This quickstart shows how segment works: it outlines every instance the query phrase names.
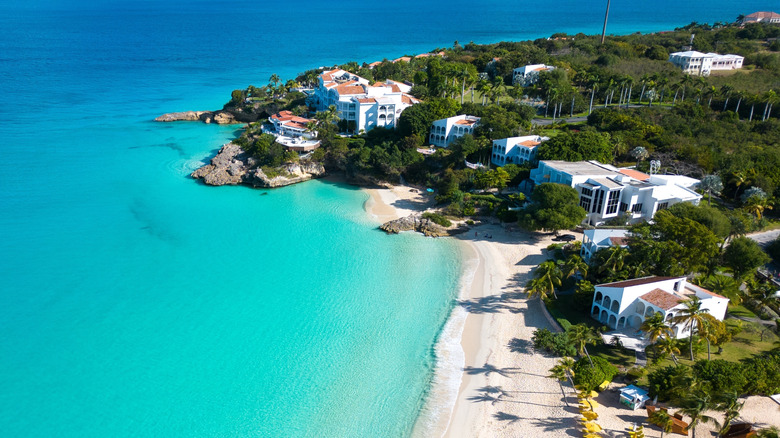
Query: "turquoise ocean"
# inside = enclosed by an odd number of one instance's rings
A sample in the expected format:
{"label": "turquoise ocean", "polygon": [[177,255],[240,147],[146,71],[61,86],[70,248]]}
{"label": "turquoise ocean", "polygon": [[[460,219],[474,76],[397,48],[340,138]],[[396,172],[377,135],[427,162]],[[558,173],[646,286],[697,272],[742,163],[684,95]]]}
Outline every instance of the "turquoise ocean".
{"label": "turquoise ocean", "polygon": [[[55,0],[0,1],[0,360],[0,435],[12,437],[231,437],[235,436],[394,437],[409,435],[428,398],[436,367],[436,347],[455,302],[463,266],[458,244],[448,239],[431,240],[411,233],[387,237],[363,208],[368,195],[356,188],[323,180],[270,191],[235,187],[205,187],[187,176],[207,159],[239,129],[195,123],[159,124],[150,120],[164,112],[220,108],[233,89],[264,85],[273,72],[286,79],[305,69],[352,60],[375,61],[471,41],[482,43],[547,36],[555,32],[600,33],[604,2],[561,0],[522,3],[492,0],[482,2],[450,1],[271,2]],[[658,31],[696,22],[731,21],[738,15],[771,8],[770,1],[613,1],[608,32]]]}

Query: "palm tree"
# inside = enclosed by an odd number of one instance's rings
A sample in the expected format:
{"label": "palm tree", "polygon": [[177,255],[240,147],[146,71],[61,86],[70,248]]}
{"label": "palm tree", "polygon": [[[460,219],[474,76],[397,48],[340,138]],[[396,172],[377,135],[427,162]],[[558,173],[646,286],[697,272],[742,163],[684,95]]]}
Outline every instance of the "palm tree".
{"label": "palm tree", "polygon": [[771,89],[764,94],[765,104],[764,115],[763,113],[762,121],[766,121],[770,117],[773,104],[777,99],[777,93]]}
{"label": "palm tree", "polygon": [[730,428],[731,422],[739,416],[739,412],[744,407],[744,402],[739,402],[739,394],[735,391],[731,391],[724,394],[722,394],[717,404],[717,409],[724,412],[724,420],[722,424],[722,427],[719,432],[719,436],[722,436],[726,434]]}
{"label": "palm tree", "polygon": [[671,433],[674,423],[674,417],[670,415],[667,411],[658,409],[654,411],[648,418],[650,423],[657,425],[662,428],[661,438],[663,438],[664,433]]}
{"label": "palm tree", "polygon": [[734,196],[735,199],[738,199],[737,195],[741,186],[746,186],[751,182],[749,176],[743,171],[732,172],[731,178],[731,182],[736,185],[736,190]]}
{"label": "palm tree", "polygon": [[551,374],[548,377],[556,379],[558,381],[560,389],[561,390],[563,399],[568,408],[569,404],[564,389],[562,382],[567,380],[568,375],[564,368],[560,365],[556,365],[549,370]]}
{"label": "palm tree", "polygon": [[695,391],[688,394],[681,402],[682,408],[680,411],[691,418],[687,430],[692,430],[692,437],[695,438],[695,432],[696,426],[700,423],[705,423],[712,422],[717,425],[719,424],[715,419],[704,414],[704,412],[713,408],[714,404],[710,396],[707,394],[700,391]]}
{"label": "palm tree", "polygon": [[549,283],[546,282],[538,278],[534,278],[526,284],[526,292],[528,295],[528,299],[531,299],[537,296],[543,301],[547,299],[549,294],[554,292],[549,289]]}
{"label": "palm tree", "polygon": [[566,333],[569,340],[575,347],[580,356],[585,355],[589,360],[591,367],[595,367],[592,360],[587,350],[587,345],[589,344],[594,345],[601,341],[601,337],[597,334],[593,328],[581,323],[570,327]]}
{"label": "palm tree", "polygon": [[273,84],[274,87],[277,87],[279,83],[280,81],[281,83],[281,78],[275,73],[270,76],[269,81],[270,84]]}
{"label": "palm tree", "polygon": [[602,34],[601,40],[601,44],[603,45],[605,40],[605,36],[609,12],[610,4],[610,0],[607,1],[607,6],[605,16]]}
{"label": "palm tree", "polygon": [[723,111],[726,111],[729,99],[734,89],[732,86],[726,85],[722,85],[720,91],[720,95],[724,97],[725,97],[725,103],[724,101]]}
{"label": "palm tree", "polygon": [[484,80],[480,80],[477,85],[477,91],[481,94],[482,100],[482,106],[486,105],[487,101],[488,93],[491,89],[490,84],[488,81]]}
{"label": "palm tree", "polygon": [[707,87],[705,94],[709,96],[708,105],[711,109],[711,105],[713,97],[717,94],[718,94],[718,89],[714,86],[710,85],[712,86]]}
{"label": "palm tree", "polygon": [[578,255],[574,254],[569,257],[562,265],[561,270],[564,278],[570,278],[578,272],[582,273],[583,276],[587,276],[588,264]]}
{"label": "palm tree", "polygon": [[747,94],[747,98],[751,103],[751,108],[749,116],[749,121],[752,121],[755,105],[757,102],[759,98],[759,96],[755,94]]}
{"label": "palm tree", "polygon": [[665,74],[662,74],[658,80],[657,79],[657,84],[660,91],[660,94],[659,103],[663,104],[663,101],[665,93],[670,81],[669,77]]}
{"label": "palm tree", "polygon": [[635,148],[630,152],[631,156],[637,160],[637,164],[636,166],[638,167],[640,162],[648,158],[649,154],[649,153],[646,148],[645,148],[641,146],[638,146]]}
{"label": "palm tree", "polygon": [[672,328],[664,321],[664,314],[657,312],[644,321],[640,327],[641,331],[646,334],[647,338],[651,344],[654,344],[659,338],[672,336],[673,332]]}
{"label": "palm tree", "polygon": [[589,116],[592,111],[595,92],[598,88],[598,84],[599,80],[598,76],[594,75],[592,76],[591,76],[589,81],[591,93],[589,108],[588,115],[589,113]]}
{"label": "palm tree", "polygon": [[555,293],[555,287],[561,285],[562,273],[558,266],[552,261],[547,261],[542,263],[535,269],[534,274],[535,278],[540,280],[547,284],[547,290],[552,292],[554,298],[557,299],[557,295]]}
{"label": "palm tree", "polygon": [[698,296],[692,296],[692,297],[682,302],[684,307],[671,319],[674,324],[681,324],[684,329],[689,329],[689,340],[690,360],[694,361],[693,346],[693,338],[694,334],[704,323],[704,315],[709,313],[709,309],[703,309],[701,301]]}
{"label": "palm tree", "polygon": [[504,95],[505,91],[505,86],[502,78],[496,77],[490,85],[490,91],[491,99],[495,104]]}
{"label": "palm tree", "polygon": [[717,195],[720,194],[723,188],[723,184],[720,178],[716,175],[705,175],[699,184],[699,189],[707,193],[708,197],[708,205],[712,206],[711,205],[711,194],[714,193]]}
{"label": "palm tree", "polygon": [[744,93],[740,91],[737,91],[736,94],[738,97],[738,102],[735,109],[735,113],[737,114],[737,118],[739,121],[739,108],[744,96]]}
{"label": "palm tree", "polygon": [[692,84],[693,79],[690,75],[684,74],[680,82],[682,86],[682,91],[681,101],[685,101],[685,95],[687,90],[687,86]]}
{"label": "palm tree", "polygon": [[755,215],[758,220],[762,220],[762,215],[765,210],[772,210],[772,202],[768,197],[764,196],[750,196],[745,203],[743,207],[746,211]]}
{"label": "palm tree", "polygon": [[654,345],[654,349],[656,350],[660,357],[670,356],[675,364],[678,365],[678,361],[677,357],[680,353],[676,340],[670,337],[661,337]]}
{"label": "palm tree", "polygon": [[740,283],[731,276],[727,275],[711,275],[704,278],[698,282],[701,286],[713,292],[727,297],[732,304],[739,304],[742,300],[742,295],[740,291]]}
{"label": "palm tree", "polygon": [[600,271],[602,272],[608,270],[614,273],[622,270],[625,264],[625,261],[629,254],[629,250],[622,246],[612,246],[607,249],[609,255],[607,259],[601,267]]}
{"label": "palm tree", "polygon": [[644,95],[645,89],[647,85],[647,84],[650,80],[650,78],[649,74],[644,74],[640,79],[640,83],[642,83],[642,90],[641,90],[638,103],[641,105],[642,99]]}
{"label": "palm tree", "polygon": [[706,78],[702,76],[700,76],[696,78],[695,83],[700,86],[697,93],[698,98],[696,103],[699,104],[700,102],[701,97],[703,97],[704,93],[704,89],[707,87],[708,83]]}

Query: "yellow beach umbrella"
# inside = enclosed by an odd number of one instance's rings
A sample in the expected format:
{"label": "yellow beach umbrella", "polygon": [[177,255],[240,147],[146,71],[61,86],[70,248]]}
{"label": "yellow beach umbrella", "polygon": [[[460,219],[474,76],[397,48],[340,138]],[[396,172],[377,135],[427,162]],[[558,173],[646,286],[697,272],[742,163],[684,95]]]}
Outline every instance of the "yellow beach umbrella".
{"label": "yellow beach umbrella", "polygon": [[590,421],[590,420],[594,420],[598,418],[598,414],[596,412],[590,411],[586,411],[582,413],[583,417]]}
{"label": "yellow beach umbrella", "polygon": [[598,424],[592,423],[586,423],[585,426],[588,432],[594,433],[599,432],[603,430]]}

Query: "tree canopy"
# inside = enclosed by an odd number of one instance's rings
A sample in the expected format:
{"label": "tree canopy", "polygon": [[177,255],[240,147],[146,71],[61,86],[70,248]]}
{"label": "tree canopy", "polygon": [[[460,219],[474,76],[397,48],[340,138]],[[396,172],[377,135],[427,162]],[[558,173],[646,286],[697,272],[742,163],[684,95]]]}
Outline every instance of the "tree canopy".
{"label": "tree canopy", "polygon": [[527,230],[534,231],[544,230],[556,232],[560,230],[572,228],[581,223],[586,216],[586,212],[579,204],[579,196],[577,191],[569,186],[553,183],[544,183],[535,187],[530,197],[532,203],[519,213],[519,225]]}

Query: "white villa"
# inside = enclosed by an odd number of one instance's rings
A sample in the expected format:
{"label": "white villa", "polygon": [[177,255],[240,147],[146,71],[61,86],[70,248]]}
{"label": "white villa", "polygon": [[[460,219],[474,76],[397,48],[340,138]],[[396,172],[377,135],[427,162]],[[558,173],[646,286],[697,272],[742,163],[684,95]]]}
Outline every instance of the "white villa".
{"label": "white villa", "polygon": [[737,55],[730,54],[722,55],[715,53],[703,53],[696,51],[686,51],[684,52],[676,52],[669,55],[669,61],[682,70],[684,73],[693,75],[708,76],[712,70],[732,70],[742,68],[744,57]]}
{"label": "white villa", "polygon": [[690,188],[700,181],[685,176],[669,175],[648,175],[633,169],[620,169],[594,161],[567,162],[563,161],[548,161],[542,160],[536,169],[531,170],[530,178],[535,184],[550,183],[564,184],[576,189],[580,195],[580,204],[587,212],[586,222],[595,225],[624,213],[630,214],[629,221],[650,220],[656,212],[680,202],[690,202],[697,206],[702,196]]}
{"label": "white villa", "polygon": [[774,23],[780,23],[780,14],[773,12],[762,11],[758,12],[752,13],[744,17],[742,23],[755,23],[759,22]]}
{"label": "white villa", "polygon": [[468,115],[459,115],[453,117],[437,120],[432,123],[429,139],[430,145],[441,147],[448,147],[452,142],[466,134],[474,135],[474,128],[478,125],[480,118]]}
{"label": "white villa", "polygon": [[536,158],[537,148],[541,143],[549,139],[549,137],[543,137],[536,135],[528,135],[530,136],[514,137],[494,140],[492,148],[491,161],[494,165],[501,166],[508,164],[517,164],[525,162],[532,161]]}
{"label": "white villa", "polygon": [[627,246],[627,241],[628,229],[604,229],[588,229],[583,232],[583,238],[580,254],[584,261],[589,262],[591,258],[598,250],[615,246]]}
{"label": "white villa", "polygon": [[[664,314],[664,320],[668,322],[685,306],[681,302],[696,295],[701,301],[701,307],[718,320],[724,320],[729,300],[724,297],[692,284],[688,284],[685,277],[660,277],[652,276],[643,278],[596,285],[590,316],[613,329],[621,330],[630,328],[638,330],[645,319],[656,313]],[[671,324],[676,339],[688,337],[689,331],[686,327]]]}
{"label": "white villa", "polygon": [[354,122],[355,132],[368,131],[376,127],[394,127],[398,118],[404,109],[420,101],[407,93],[412,89],[409,85],[391,80],[370,84],[368,80],[340,69],[321,72],[318,79],[318,86],[307,102],[319,111],[327,110],[330,105],[335,105],[340,119]]}
{"label": "white villa", "polygon": [[314,120],[294,115],[291,111],[282,111],[269,116],[269,121],[274,129],[268,132],[275,135],[295,138],[300,137],[311,138],[316,137],[317,133],[316,131],[311,131],[306,126]]}
{"label": "white villa", "polygon": [[535,83],[538,79],[540,71],[550,71],[555,69],[555,67],[542,64],[534,64],[532,65],[528,65],[516,68],[513,71],[513,85],[527,86]]}

